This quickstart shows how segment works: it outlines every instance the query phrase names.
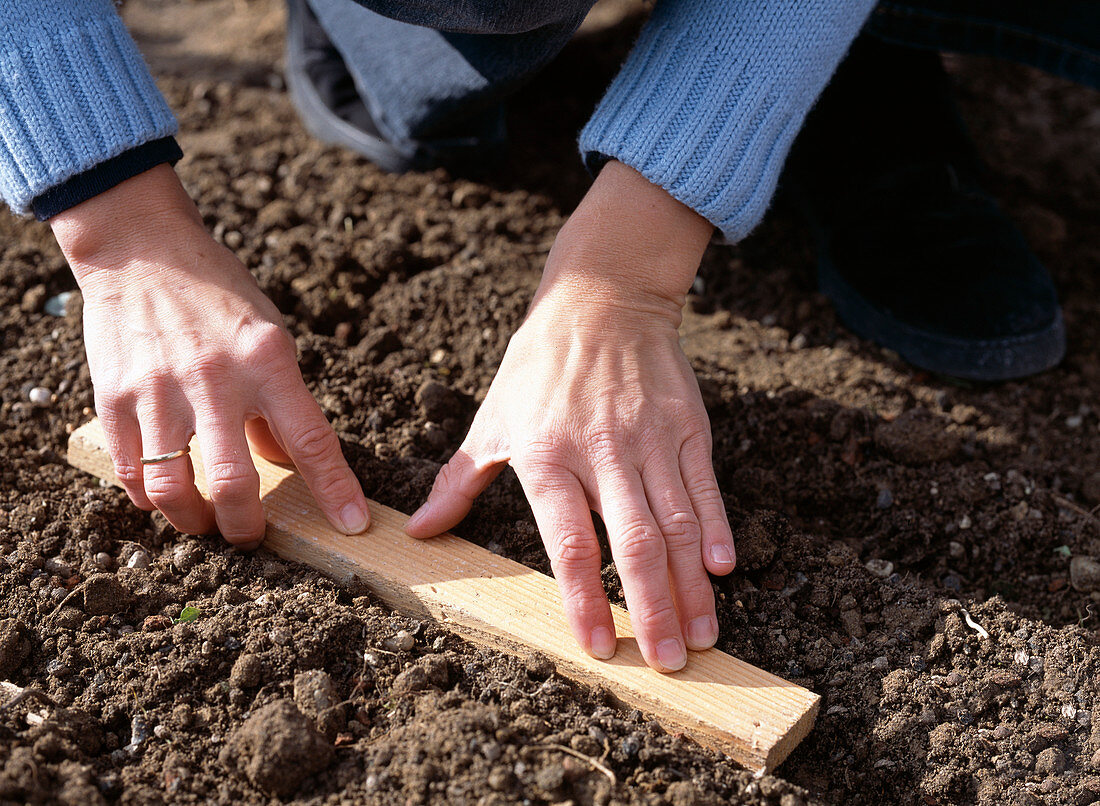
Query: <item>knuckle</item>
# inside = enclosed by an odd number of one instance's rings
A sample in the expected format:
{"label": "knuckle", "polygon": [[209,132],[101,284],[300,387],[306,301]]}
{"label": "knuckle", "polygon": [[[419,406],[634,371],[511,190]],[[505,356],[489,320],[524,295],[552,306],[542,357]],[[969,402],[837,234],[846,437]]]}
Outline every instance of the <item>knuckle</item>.
{"label": "knuckle", "polygon": [[650,563],[660,559],[662,552],[662,546],[660,538],[649,525],[642,523],[629,525],[620,532],[615,542],[617,546],[617,553],[623,563]]}
{"label": "knuckle", "polygon": [[670,549],[683,549],[697,547],[701,541],[701,529],[699,521],[692,513],[684,511],[678,511],[662,519],[659,525],[666,543]]}
{"label": "knuckle", "polygon": [[129,396],[116,386],[110,389],[95,389],[94,399],[97,412],[101,417],[108,419],[123,411],[129,401]]}
{"label": "knuckle", "polygon": [[210,498],[217,504],[232,504],[243,503],[258,494],[258,480],[254,468],[247,464],[235,461],[214,462],[208,471],[208,477]]}
{"label": "knuckle", "polygon": [[144,474],[142,468],[125,459],[119,459],[114,461],[114,472],[120,483],[125,487],[142,487],[144,480]]}
{"label": "knuckle", "polygon": [[585,434],[584,443],[587,453],[593,457],[616,457],[621,454],[622,446],[628,439],[627,429],[621,425],[604,423],[590,427]]}
{"label": "knuckle", "polygon": [[[181,368],[182,375],[181,380],[185,379],[190,383],[198,383],[207,385],[216,384],[230,373],[232,368],[232,362],[230,356],[224,352],[212,349],[201,349],[192,354]],[[149,380],[154,383],[160,382],[159,377],[150,375]]]}
{"label": "knuckle", "polygon": [[296,458],[309,464],[326,462],[332,460],[335,454],[339,454],[339,441],[329,424],[323,421],[308,424],[302,427],[291,436],[291,442],[296,452]]}
{"label": "knuckle", "polygon": [[531,469],[533,473],[549,473],[555,470],[566,468],[567,464],[568,451],[561,436],[552,432],[529,439],[523,447],[522,454],[525,458],[525,462]]}
{"label": "knuckle", "polygon": [[433,490],[437,491],[446,490],[455,492],[461,494],[461,475],[458,468],[452,461],[443,465],[438,472],[433,483]]}
{"label": "knuckle", "polygon": [[600,551],[597,542],[590,536],[577,532],[570,532],[554,540],[552,562],[556,569],[562,572],[567,573],[581,569],[587,569],[600,562]]}
{"label": "knuckle", "polygon": [[710,422],[705,416],[693,426],[687,433],[682,435],[682,450],[687,451],[689,460],[696,461],[700,464],[707,466],[711,465],[712,434]]}
{"label": "knuckle", "polygon": [[147,497],[158,509],[177,509],[186,504],[189,498],[189,491],[182,480],[171,476],[156,476],[145,479],[145,489]]}
{"label": "knuckle", "polygon": [[285,330],[274,323],[264,322],[253,329],[245,349],[248,365],[270,370],[295,363],[295,348],[293,340]]}
{"label": "knuckle", "polygon": [[649,634],[664,633],[672,626],[678,625],[678,619],[676,611],[671,601],[655,603],[639,607],[637,613],[631,613],[636,622],[638,631]]}

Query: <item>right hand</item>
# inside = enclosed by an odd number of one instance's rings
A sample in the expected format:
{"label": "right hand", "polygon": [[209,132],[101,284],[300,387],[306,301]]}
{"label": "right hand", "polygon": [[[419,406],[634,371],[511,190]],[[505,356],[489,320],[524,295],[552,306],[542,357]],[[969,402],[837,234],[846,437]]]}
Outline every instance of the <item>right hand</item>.
{"label": "right hand", "polygon": [[[259,477],[249,452],[249,441],[267,458],[295,463],[329,521],[340,531],[354,535],[369,528],[369,512],[361,487],[343,457],[338,439],[305,385],[296,362],[295,345],[274,305],[268,300],[243,264],[208,234],[196,209],[171,168],[162,164],[52,218],[50,223],[84,294],[84,333],[96,404],[118,478],[135,504],[145,510],[159,509],[180,532],[202,534],[218,530],[229,542],[245,548],[257,547],[265,531],[265,519],[259,496]],[[139,457],[166,453],[185,446],[197,434],[208,483],[209,501],[197,491],[190,455],[143,467]]]}

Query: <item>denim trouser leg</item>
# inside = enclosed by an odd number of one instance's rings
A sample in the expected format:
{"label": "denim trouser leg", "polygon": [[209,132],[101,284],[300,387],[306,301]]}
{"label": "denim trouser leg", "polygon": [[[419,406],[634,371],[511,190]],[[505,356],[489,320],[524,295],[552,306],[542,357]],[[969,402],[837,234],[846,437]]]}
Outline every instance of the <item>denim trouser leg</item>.
{"label": "denim trouser leg", "polygon": [[395,144],[448,137],[452,127],[497,107],[503,99],[562,50],[595,0],[523,3],[504,0],[447,3],[442,0],[415,2],[370,2],[377,11],[346,0],[308,0],[324,29],[341,53],[380,131]]}
{"label": "denim trouser leg", "polygon": [[1076,82],[1100,89],[1100,1],[1086,0],[882,0],[872,14],[865,30],[883,39],[900,44],[957,52],[995,56],[1031,65]]}
{"label": "denim trouser leg", "polygon": [[[394,145],[449,137],[453,127],[497,107],[504,98],[556,55],[573,34],[595,0],[353,0],[307,0],[343,57],[380,130]],[[917,47],[997,56],[1031,65],[1100,89],[1100,0],[882,0],[868,21],[865,31],[888,41]]]}

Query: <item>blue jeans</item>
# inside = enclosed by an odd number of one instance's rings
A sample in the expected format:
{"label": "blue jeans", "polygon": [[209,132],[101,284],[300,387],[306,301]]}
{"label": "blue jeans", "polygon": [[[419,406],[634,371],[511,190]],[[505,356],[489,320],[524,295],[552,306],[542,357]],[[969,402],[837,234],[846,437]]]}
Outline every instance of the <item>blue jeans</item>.
{"label": "blue jeans", "polygon": [[[345,61],[381,132],[396,145],[439,137],[464,122],[495,113],[502,101],[563,49],[595,0],[307,0]],[[895,44],[1001,57],[1035,66],[1074,81],[1100,88],[1100,1],[1086,0],[883,0],[870,17],[865,32]]]}

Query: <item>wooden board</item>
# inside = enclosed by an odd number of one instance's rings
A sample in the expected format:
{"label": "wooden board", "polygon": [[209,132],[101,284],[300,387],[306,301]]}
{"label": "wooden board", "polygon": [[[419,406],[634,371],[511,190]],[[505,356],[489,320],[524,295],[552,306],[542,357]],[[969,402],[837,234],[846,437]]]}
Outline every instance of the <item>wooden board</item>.
{"label": "wooden board", "polygon": [[[771,770],[782,761],[811,730],[821,699],[811,692],[714,649],[690,653],[686,669],[665,675],[648,668],[642,659],[625,609],[612,607],[619,641],[616,656],[608,662],[591,658],[572,640],[554,579],[449,534],[424,542],[404,535],[405,514],[371,501],[372,527],[365,535],[347,536],[333,529],[321,514],[301,477],[292,469],[255,457],[268,526],[264,546],[283,558],[307,564],[340,581],[361,580],[379,598],[401,613],[434,618],[468,640],[513,654],[541,653],[552,661],[560,673],[582,683],[603,686],[625,705],[647,712],[671,733],[682,733],[702,745],[721,751],[751,770]],[[100,423],[94,420],[72,433],[67,457],[72,465],[117,485]],[[202,462],[192,444],[197,485],[204,490]]]}

